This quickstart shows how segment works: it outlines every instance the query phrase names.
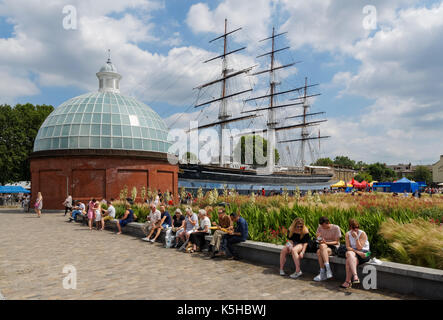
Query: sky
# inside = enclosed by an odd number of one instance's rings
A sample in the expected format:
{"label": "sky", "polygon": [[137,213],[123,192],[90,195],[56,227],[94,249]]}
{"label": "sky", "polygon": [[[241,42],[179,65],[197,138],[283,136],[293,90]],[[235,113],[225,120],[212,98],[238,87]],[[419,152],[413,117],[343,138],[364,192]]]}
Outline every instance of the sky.
{"label": "sky", "polygon": [[[276,39],[276,48],[291,47],[276,55],[277,64],[299,63],[276,74],[278,82],[277,92],[303,86],[306,76],[310,84],[320,84],[307,92],[322,94],[310,100],[311,112],[327,112],[324,116],[328,121],[312,130],[312,135],[330,135],[329,139],[322,140],[316,157],[333,157],[340,155],[367,162],[434,164],[443,152],[443,40],[443,2],[416,0],[257,0],[253,1],[241,0],[121,0],[117,1],[91,0],[0,0],[0,104],[28,103],[58,105],[75,96],[99,89],[95,74],[106,61],[110,48],[112,61],[122,75],[121,92],[139,99],[154,109],[171,128],[187,128],[191,120],[198,119],[201,125],[217,119],[218,105],[213,103],[206,108],[194,108],[195,103],[218,97],[221,89],[193,90],[196,86],[221,77],[221,59],[207,63],[202,62],[223,53],[223,41],[208,42],[224,32],[224,20],[228,18],[228,31],[243,28],[229,37],[229,51],[246,46],[245,50],[229,56],[229,67],[235,71],[255,65],[254,72],[269,68],[269,59],[256,57],[270,50],[270,42],[261,40],[270,36],[274,27],[277,33],[288,32]],[[229,105],[233,114],[258,106],[266,106],[269,101],[259,100],[253,104],[245,104],[244,99],[267,94],[269,83],[268,75],[256,76],[249,75],[230,81],[230,91],[253,89],[250,93],[240,96]],[[285,162],[296,156],[298,144],[292,143],[279,147]],[[278,112],[279,118],[300,113],[300,108],[284,108]],[[279,135],[280,140],[298,138],[295,130]],[[264,114],[251,125],[260,128],[266,120]],[[282,104],[297,95],[281,95],[278,102]],[[249,127],[250,123],[239,126]],[[318,148],[317,141],[312,146]]]}

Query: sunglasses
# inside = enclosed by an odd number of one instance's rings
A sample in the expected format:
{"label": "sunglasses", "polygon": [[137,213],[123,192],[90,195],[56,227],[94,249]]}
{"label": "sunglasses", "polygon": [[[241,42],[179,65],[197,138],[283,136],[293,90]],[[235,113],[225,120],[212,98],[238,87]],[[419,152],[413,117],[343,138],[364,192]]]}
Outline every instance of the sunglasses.
{"label": "sunglasses", "polygon": [[303,226],[296,226],[295,229],[303,229]]}

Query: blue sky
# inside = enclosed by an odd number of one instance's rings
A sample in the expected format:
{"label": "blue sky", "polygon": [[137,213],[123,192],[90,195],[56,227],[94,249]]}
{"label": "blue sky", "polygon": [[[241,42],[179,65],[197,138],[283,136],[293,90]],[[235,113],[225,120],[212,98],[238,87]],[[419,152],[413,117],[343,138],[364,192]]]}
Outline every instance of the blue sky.
{"label": "blue sky", "polygon": [[[323,143],[319,156],[347,155],[354,159],[373,162],[430,164],[438,160],[443,148],[437,138],[443,133],[442,81],[443,6],[441,1],[399,0],[370,0],[370,9],[377,19],[376,29],[364,28],[366,15],[363,10],[368,1],[333,0],[259,0],[252,2],[243,0],[193,1],[170,0],[72,1],[59,0],[48,3],[35,0],[2,0],[0,7],[0,103],[26,103],[58,105],[69,98],[97,89],[96,73],[107,57],[106,50],[111,48],[113,61],[122,75],[122,93],[135,96],[158,112],[169,125],[185,127],[189,121],[197,117],[199,110],[192,108],[197,92],[191,88],[217,77],[221,67],[220,63],[202,64],[204,60],[221,52],[222,42],[208,43],[223,31],[223,21],[227,17],[230,30],[242,27],[231,39],[230,49],[247,46],[247,50],[233,56],[231,61],[234,69],[260,63],[258,70],[266,67],[265,60],[254,58],[270,47],[257,41],[270,35],[273,25],[279,32],[288,31],[287,35],[278,39],[277,47],[291,46],[290,50],[278,55],[279,62],[303,61],[296,68],[296,73],[282,74],[280,90],[301,86],[306,75],[311,83],[321,83],[314,91],[323,94],[312,101],[312,111],[327,111],[328,122],[321,126],[322,133],[333,137]],[[63,7],[69,3],[77,9],[77,30],[63,30]],[[253,96],[263,91],[267,81],[266,77],[242,79],[232,85],[241,88],[255,83]],[[214,104],[199,118],[206,122],[213,119],[217,108]],[[217,93],[209,92],[207,98]]]}

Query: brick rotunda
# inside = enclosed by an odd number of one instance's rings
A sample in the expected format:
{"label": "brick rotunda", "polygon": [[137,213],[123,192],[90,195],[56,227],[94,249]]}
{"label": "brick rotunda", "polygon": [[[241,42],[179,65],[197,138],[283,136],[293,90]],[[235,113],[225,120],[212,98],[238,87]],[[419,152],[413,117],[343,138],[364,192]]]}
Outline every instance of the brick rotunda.
{"label": "brick rotunda", "polygon": [[55,109],[44,122],[38,132],[31,157],[31,188],[33,200],[40,191],[43,197],[43,209],[63,209],[62,204],[68,193],[77,200],[118,198],[122,189],[127,185],[129,197],[133,187],[137,187],[139,200],[141,187],[173,192],[175,197],[178,193],[178,166],[169,164],[167,152],[170,144],[167,140],[168,128],[158,114],[149,107],[133,98],[120,94],[119,85],[121,76],[109,59],[98,73],[99,85],[99,92],[88,93],[68,100]]}

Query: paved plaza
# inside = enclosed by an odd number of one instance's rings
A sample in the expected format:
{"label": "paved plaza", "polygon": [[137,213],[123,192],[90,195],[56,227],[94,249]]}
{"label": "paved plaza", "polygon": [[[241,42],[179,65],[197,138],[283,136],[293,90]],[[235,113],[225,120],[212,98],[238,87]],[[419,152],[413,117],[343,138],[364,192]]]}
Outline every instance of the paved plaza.
{"label": "paved plaza", "polygon": [[[154,244],[146,243],[137,238],[108,231],[91,231],[86,227],[76,223],[67,223],[63,213],[43,214],[40,219],[34,214],[23,213],[18,210],[2,209],[0,213],[0,295],[7,299],[124,299],[191,299],[202,300],[233,299],[362,299],[408,299],[413,297],[380,291],[368,291],[356,289],[345,291],[338,288],[339,282],[314,283],[312,274],[304,274],[301,279],[295,280],[279,276],[277,267],[256,265],[242,261],[210,259],[203,254],[190,255],[173,249],[163,249],[159,243]],[[63,273],[63,268],[67,265],[73,265],[77,271],[77,289],[63,289],[63,279],[68,275]]]}

